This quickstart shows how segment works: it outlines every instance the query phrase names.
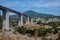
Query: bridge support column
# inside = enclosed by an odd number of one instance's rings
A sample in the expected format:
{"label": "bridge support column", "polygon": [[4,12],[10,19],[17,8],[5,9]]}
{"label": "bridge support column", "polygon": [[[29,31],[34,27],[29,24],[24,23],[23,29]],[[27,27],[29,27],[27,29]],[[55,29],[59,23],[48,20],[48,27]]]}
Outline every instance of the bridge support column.
{"label": "bridge support column", "polygon": [[20,14],[19,17],[18,25],[20,28],[21,25]]}
{"label": "bridge support column", "polygon": [[33,18],[31,18],[31,23],[33,23]]}
{"label": "bridge support column", "polygon": [[9,29],[9,15],[8,11],[4,10],[3,11],[3,29],[7,29],[5,30]]}
{"label": "bridge support column", "polygon": [[26,24],[29,24],[29,15],[27,18]]}
{"label": "bridge support column", "polygon": [[23,24],[23,15],[21,15],[21,27]]}

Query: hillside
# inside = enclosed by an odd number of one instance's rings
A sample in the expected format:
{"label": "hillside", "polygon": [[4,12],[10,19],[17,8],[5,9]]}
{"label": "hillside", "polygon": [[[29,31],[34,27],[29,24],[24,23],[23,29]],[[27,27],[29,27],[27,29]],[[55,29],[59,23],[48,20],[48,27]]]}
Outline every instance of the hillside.
{"label": "hillside", "polygon": [[17,15],[10,15],[9,17],[13,19],[19,19],[19,16]]}
{"label": "hillside", "polygon": [[38,13],[34,11],[30,10],[25,12],[24,13],[24,14],[34,17],[50,17],[54,16],[54,15],[42,13]]}
{"label": "hillside", "polygon": [[[56,16],[51,14],[40,13],[30,10],[23,13],[32,17],[36,17],[45,18],[50,18],[55,17],[56,18],[60,18],[60,16]],[[17,15],[10,15],[10,18],[19,19],[19,16]]]}

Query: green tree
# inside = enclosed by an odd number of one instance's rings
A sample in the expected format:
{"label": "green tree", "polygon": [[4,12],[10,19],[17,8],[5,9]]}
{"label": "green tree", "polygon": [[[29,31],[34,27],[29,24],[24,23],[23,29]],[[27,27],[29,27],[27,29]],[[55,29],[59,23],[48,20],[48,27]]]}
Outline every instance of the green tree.
{"label": "green tree", "polygon": [[53,33],[56,34],[58,32],[57,25],[55,22],[51,22],[47,23],[51,26],[52,26],[53,30],[54,29]]}
{"label": "green tree", "polygon": [[39,20],[38,19],[37,24],[41,24],[43,23]]}
{"label": "green tree", "polygon": [[54,22],[50,22],[47,24],[51,26],[55,29],[57,28],[57,24]]}
{"label": "green tree", "polygon": [[26,34],[26,29],[23,25],[22,27],[18,27],[17,31],[22,34]]}
{"label": "green tree", "polygon": [[46,36],[44,35],[48,32],[44,29],[38,29],[38,35],[41,36]]}

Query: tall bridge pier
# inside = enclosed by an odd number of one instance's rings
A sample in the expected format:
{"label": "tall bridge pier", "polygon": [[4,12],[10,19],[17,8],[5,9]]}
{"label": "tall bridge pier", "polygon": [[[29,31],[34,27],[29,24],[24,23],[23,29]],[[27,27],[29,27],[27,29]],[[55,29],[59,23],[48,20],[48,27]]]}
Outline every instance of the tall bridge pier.
{"label": "tall bridge pier", "polygon": [[9,16],[8,12],[10,11],[5,10],[1,11],[3,12],[3,28],[5,29],[9,29]]}

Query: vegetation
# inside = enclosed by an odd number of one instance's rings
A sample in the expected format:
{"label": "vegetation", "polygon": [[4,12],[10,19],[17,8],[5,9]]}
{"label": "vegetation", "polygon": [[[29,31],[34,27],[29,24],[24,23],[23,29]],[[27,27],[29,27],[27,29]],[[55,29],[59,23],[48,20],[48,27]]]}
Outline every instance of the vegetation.
{"label": "vegetation", "polygon": [[14,27],[18,25],[18,20],[16,19],[10,19],[9,23],[11,24],[8,26],[13,27]]}
{"label": "vegetation", "polygon": [[2,29],[2,17],[0,15],[0,29]]}
{"label": "vegetation", "polygon": [[29,34],[34,35],[35,30],[27,30],[26,33]]}
{"label": "vegetation", "polygon": [[50,29],[38,29],[38,35],[40,36],[44,36],[48,33],[51,33],[53,31]]}
{"label": "vegetation", "polygon": [[57,40],[60,40],[60,33],[59,31]]}
{"label": "vegetation", "polygon": [[14,30],[13,33],[14,34],[16,34],[17,30],[17,27],[16,27],[12,30]]}
{"label": "vegetation", "polygon": [[[37,29],[32,30],[27,30],[23,25],[22,27],[18,27],[17,31],[22,34],[24,35],[25,34],[31,34],[28,36],[32,35],[30,36],[34,36],[35,30]],[[38,30],[38,36],[43,36],[42,39],[43,40],[47,40],[45,37],[45,36],[47,33],[51,33],[52,31],[52,29],[48,29],[40,28],[36,30]],[[50,22],[49,24],[48,22],[48,25],[52,26],[54,30],[53,33],[57,33],[58,32],[57,27],[57,26],[54,22]],[[41,23],[43,22],[39,21],[36,23],[40,25],[41,24],[43,24],[42,26],[46,24]],[[15,31],[14,32],[15,34]],[[59,38],[58,37],[58,39],[59,39]],[[51,39],[50,38],[50,40],[51,40]]]}
{"label": "vegetation", "polygon": [[42,40],[48,40],[43,36],[42,36]]}
{"label": "vegetation", "polygon": [[[44,36],[48,33],[51,33],[52,32],[52,28],[47,29],[43,28],[39,28],[38,31],[38,35],[40,36]],[[37,24],[44,26],[44,25],[48,25],[47,23],[43,23],[39,20],[38,22],[37,20]],[[52,24],[49,23],[50,26]],[[53,25],[53,27],[54,27],[54,26]]]}
{"label": "vegetation", "polygon": [[[50,33],[53,32],[55,34],[58,33],[58,29],[57,29],[57,26],[59,26],[60,24],[59,22],[50,22],[48,24],[43,23],[40,20],[39,21],[37,21],[37,24],[44,26],[44,25],[49,25],[52,26],[52,28],[46,29],[45,28],[39,28],[39,29],[37,29],[38,33],[36,33],[36,35],[35,35],[36,29],[33,30],[27,30],[25,27],[22,26],[22,27],[18,28],[18,30],[17,31],[22,34],[29,34],[29,36],[34,36],[36,40],[38,36],[41,36],[42,37],[42,40],[48,40],[48,39],[45,38],[45,36],[47,33]],[[58,39],[57,40],[60,40],[60,33],[59,32]],[[55,29],[52,31],[52,29]],[[49,39],[49,40],[52,40],[52,39]],[[35,36],[34,35],[35,35]],[[37,36],[36,36],[37,35]]]}
{"label": "vegetation", "polygon": [[52,31],[52,29],[47,29],[45,30],[47,33],[51,33]]}
{"label": "vegetation", "polygon": [[26,29],[23,25],[22,27],[18,27],[17,31],[22,34],[26,34]]}
{"label": "vegetation", "polygon": [[45,29],[38,29],[38,35],[41,36],[45,36],[46,32],[47,33]]}
{"label": "vegetation", "polygon": [[57,28],[57,26],[55,22],[50,22],[47,24],[51,26],[55,29]]}
{"label": "vegetation", "polygon": [[50,22],[47,24],[53,27],[53,28],[57,28],[57,26],[60,26],[60,22]]}
{"label": "vegetation", "polygon": [[48,25],[52,26],[53,30],[54,29],[53,33],[56,34],[58,31],[57,27],[57,23],[55,22],[49,22]]}
{"label": "vegetation", "polygon": [[38,22],[37,20],[37,24],[41,24],[43,23],[39,20]]}

